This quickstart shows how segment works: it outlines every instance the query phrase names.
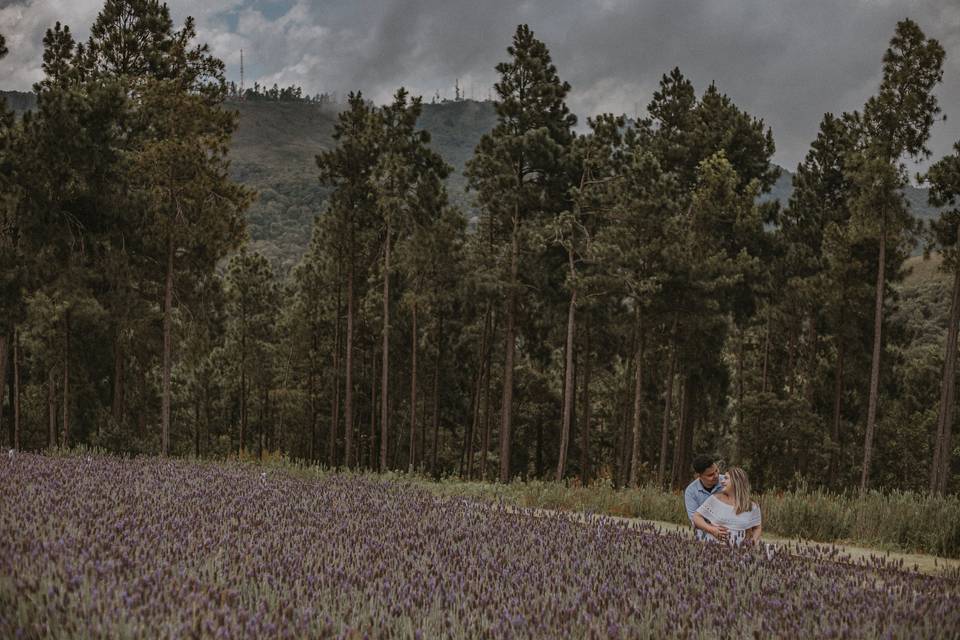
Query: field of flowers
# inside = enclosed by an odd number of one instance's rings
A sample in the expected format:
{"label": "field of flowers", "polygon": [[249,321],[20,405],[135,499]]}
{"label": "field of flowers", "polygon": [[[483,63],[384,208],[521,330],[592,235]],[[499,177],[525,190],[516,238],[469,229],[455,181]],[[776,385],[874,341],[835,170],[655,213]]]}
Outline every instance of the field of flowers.
{"label": "field of flowers", "polygon": [[522,510],[433,495],[412,485],[353,475],[317,474],[316,478],[241,466],[205,464],[174,460],[16,454],[0,458],[0,637],[210,637],[477,638],[584,637],[602,638],[709,637],[958,637],[960,633],[960,582],[947,578],[914,574],[884,563],[852,564],[836,556],[724,548],[600,518],[590,525],[563,515],[543,517]]}

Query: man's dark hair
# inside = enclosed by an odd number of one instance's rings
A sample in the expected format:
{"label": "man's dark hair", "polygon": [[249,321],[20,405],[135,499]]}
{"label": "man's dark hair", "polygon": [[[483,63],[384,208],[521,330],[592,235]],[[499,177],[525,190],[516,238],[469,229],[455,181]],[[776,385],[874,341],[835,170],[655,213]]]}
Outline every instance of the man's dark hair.
{"label": "man's dark hair", "polygon": [[692,466],[693,470],[699,475],[705,471],[716,462],[716,457],[711,454],[700,454],[693,459]]}

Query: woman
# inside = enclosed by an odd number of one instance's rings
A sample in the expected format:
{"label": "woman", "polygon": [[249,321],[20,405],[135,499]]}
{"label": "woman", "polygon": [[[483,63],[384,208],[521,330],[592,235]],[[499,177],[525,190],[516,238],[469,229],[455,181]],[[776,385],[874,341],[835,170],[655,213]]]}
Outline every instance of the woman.
{"label": "woman", "polygon": [[736,545],[747,543],[751,544],[759,541],[761,533],[761,514],[759,506],[750,499],[751,488],[746,473],[740,467],[731,467],[726,473],[726,484],[723,490],[710,496],[694,513],[694,526],[704,532],[704,540],[723,541]]}

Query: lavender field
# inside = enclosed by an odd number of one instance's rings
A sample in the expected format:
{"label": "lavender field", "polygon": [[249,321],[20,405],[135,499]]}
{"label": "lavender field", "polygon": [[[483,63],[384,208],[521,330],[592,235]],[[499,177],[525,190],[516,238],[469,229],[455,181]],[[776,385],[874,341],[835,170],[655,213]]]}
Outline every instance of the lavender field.
{"label": "lavender field", "polygon": [[960,632],[960,584],[947,578],[918,575],[885,564],[854,565],[837,558],[729,549],[602,519],[590,525],[562,515],[545,517],[458,499],[439,498],[409,485],[353,475],[291,474],[234,465],[201,464],[175,460],[17,454],[0,457],[0,637],[183,637],[498,638],[585,637],[603,638],[686,637],[956,637]]}

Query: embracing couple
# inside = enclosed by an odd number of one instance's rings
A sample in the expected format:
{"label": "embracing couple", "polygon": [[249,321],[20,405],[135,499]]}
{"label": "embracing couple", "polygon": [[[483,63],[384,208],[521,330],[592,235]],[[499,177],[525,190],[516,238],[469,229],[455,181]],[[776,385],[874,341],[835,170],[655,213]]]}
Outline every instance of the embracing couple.
{"label": "embracing couple", "polygon": [[725,474],[720,474],[720,465],[713,456],[701,455],[694,459],[692,466],[696,476],[686,489],[684,495],[686,509],[697,538],[701,540],[716,541],[737,545],[757,543],[761,534],[761,515],[759,506],[750,498],[751,489],[746,473],[740,467],[730,467]]}

